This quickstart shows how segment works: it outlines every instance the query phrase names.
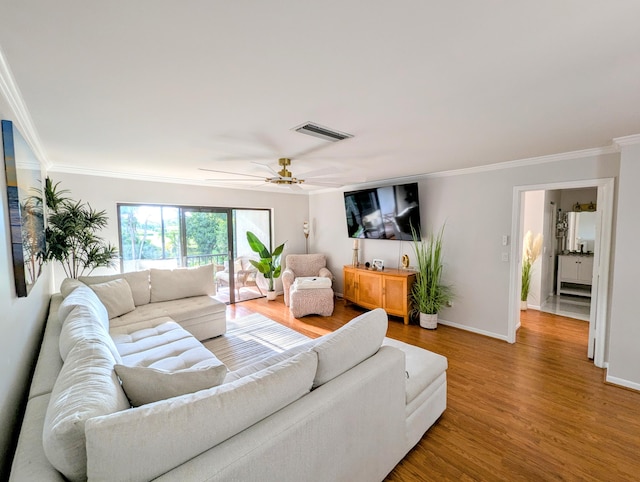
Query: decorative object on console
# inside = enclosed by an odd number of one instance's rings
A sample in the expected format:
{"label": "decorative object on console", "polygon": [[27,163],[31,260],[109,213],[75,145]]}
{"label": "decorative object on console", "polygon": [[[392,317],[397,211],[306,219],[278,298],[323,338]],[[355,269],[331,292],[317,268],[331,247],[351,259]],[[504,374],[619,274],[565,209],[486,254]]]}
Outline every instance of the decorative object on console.
{"label": "decorative object on console", "polygon": [[357,267],[359,264],[359,241],[358,239],[354,239],[353,243],[352,264],[353,267]]}
{"label": "decorative object on console", "polygon": [[534,239],[531,231],[527,231],[523,240],[522,270],[521,289],[521,310],[527,310],[527,299],[529,294],[532,268],[533,264],[540,254],[542,246],[543,238],[542,234],[538,233]]}
{"label": "decorative object on console", "polygon": [[250,260],[251,264],[268,280],[268,285],[267,300],[274,300],[276,297],[274,282],[280,275],[281,271],[280,257],[284,249],[285,243],[282,244],[275,248],[273,252],[269,252],[265,245],[260,241],[254,233],[247,231],[247,238],[250,248],[260,256],[260,261]]}
{"label": "decorative object on console", "polygon": [[67,277],[72,278],[90,274],[96,267],[112,267],[117,256],[117,249],[96,235],[96,232],[106,227],[108,222],[106,211],[96,211],[87,203],[72,200],[64,196],[68,191],[64,190],[58,190],[59,183],[54,184],[47,176],[43,195],[48,213],[47,220],[45,261],[60,261]]}
{"label": "decorative object on console", "polygon": [[402,268],[404,269],[408,269],[409,267],[410,262],[409,257],[407,254],[403,254],[402,257]]}
{"label": "decorative object on console", "polygon": [[310,232],[309,225],[308,221],[304,221],[303,226],[303,233],[305,237],[305,254],[308,254],[308,239]]}
{"label": "decorative object on console", "polygon": [[419,314],[421,327],[429,329],[437,329],[437,318],[439,310],[452,300],[453,292],[450,286],[442,284],[443,265],[442,256],[442,240],[444,229],[444,224],[437,235],[433,234],[424,239],[420,240],[418,233],[412,228],[413,236],[413,246],[416,257],[417,267],[417,273],[415,282],[412,287],[413,311]]}
{"label": "decorative object on console", "polygon": [[45,241],[44,215],[41,196],[29,195],[31,191],[39,192],[42,181],[40,165],[38,160],[11,121],[2,120],[2,134],[6,179],[13,262],[13,269],[17,297],[26,297],[41,273],[46,246]]}
{"label": "decorative object on console", "polygon": [[384,260],[380,259],[373,259],[372,261],[373,269],[382,271],[384,268]]}

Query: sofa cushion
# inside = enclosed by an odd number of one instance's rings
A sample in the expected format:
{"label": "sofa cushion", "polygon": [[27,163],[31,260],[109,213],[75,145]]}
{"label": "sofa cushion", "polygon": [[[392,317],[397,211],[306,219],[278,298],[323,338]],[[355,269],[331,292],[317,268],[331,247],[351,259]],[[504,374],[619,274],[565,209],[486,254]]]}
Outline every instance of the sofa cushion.
{"label": "sofa cushion", "polygon": [[63,362],[75,345],[84,340],[102,341],[109,349],[113,355],[116,362],[121,362],[121,358],[113,341],[109,334],[97,317],[94,310],[88,305],[76,305],[63,322],[59,338],[59,352]]}
{"label": "sofa cushion", "polygon": [[121,381],[124,391],[134,407],[198,391],[219,385],[224,381],[227,371],[226,366],[216,359],[211,361],[210,365],[174,371],[163,370],[147,367],[136,366],[132,367],[116,364],[115,370]]}
{"label": "sofa cushion", "polygon": [[135,305],[131,289],[128,283],[125,279],[120,278],[102,283],[91,284],[90,287],[96,294],[107,310],[109,319],[120,316],[135,309]]}
{"label": "sofa cushion", "polygon": [[219,360],[188,332],[178,324],[169,318],[165,317],[110,329],[110,334],[122,358],[122,364],[129,366],[139,366],[171,371],[210,366]]}
{"label": "sofa cushion", "polygon": [[80,286],[86,286],[86,284],[76,279],[72,278],[66,278],[61,282],[60,292],[65,299],[73,290]]}
{"label": "sofa cushion", "polygon": [[215,293],[214,275],[213,264],[207,265],[195,268],[180,268],[172,270],[155,269],[151,269],[150,279],[151,281],[151,302],[167,301],[203,295],[211,295]]}
{"label": "sofa cushion", "polygon": [[396,347],[405,353],[407,379],[406,380],[406,403],[408,405],[421,393],[431,385],[439,377],[446,372],[448,365],[447,358],[436,353],[393,339],[385,338],[382,345]]}
{"label": "sofa cushion", "polygon": [[114,371],[115,359],[103,341],[85,340],[77,343],[69,353],[52,391],[45,417],[43,433],[43,445],[46,456],[53,466],[71,481],[86,480],[85,422],[92,417],[109,414],[130,408],[130,404]]}
{"label": "sofa cushion", "polygon": [[79,277],[79,281],[89,285],[102,283],[118,279],[124,279],[129,283],[132,293],[135,305],[139,306],[147,304],[150,302],[150,270],[143,270],[141,271],[137,271],[107,275]]}
{"label": "sofa cushion", "polygon": [[109,318],[106,308],[99,299],[95,292],[85,285],[76,288],[63,300],[58,309],[58,315],[63,325],[65,320],[72,310],[78,306],[83,306],[90,310],[97,320],[104,328],[108,333],[109,327]]}
{"label": "sofa cushion", "polygon": [[189,460],[212,447],[224,441],[293,402],[309,392],[317,366],[317,358],[314,352],[305,352],[290,358],[276,365],[233,382],[184,396],[158,402],[108,416],[92,418],[86,425],[88,465],[89,480],[150,480]]}
{"label": "sofa cushion", "polygon": [[314,387],[319,386],[340,375],[377,352],[386,334],[388,322],[387,313],[381,308],[377,308],[355,318],[339,329],[334,332],[319,338],[313,349],[318,355],[318,369],[314,381]]}

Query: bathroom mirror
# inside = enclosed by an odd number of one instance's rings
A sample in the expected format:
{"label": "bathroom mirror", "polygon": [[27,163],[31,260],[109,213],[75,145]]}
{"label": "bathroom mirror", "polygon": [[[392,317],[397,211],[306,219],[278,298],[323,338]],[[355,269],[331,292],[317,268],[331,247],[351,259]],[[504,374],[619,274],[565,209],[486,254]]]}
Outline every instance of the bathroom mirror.
{"label": "bathroom mirror", "polygon": [[572,252],[588,252],[592,253],[594,249],[596,230],[596,212],[567,212],[567,242],[566,249]]}

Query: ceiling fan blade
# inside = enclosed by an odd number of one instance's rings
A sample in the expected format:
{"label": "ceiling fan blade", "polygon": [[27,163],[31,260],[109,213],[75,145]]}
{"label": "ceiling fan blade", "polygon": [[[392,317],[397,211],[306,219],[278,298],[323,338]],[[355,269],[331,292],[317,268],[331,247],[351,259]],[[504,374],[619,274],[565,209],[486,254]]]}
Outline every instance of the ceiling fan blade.
{"label": "ceiling fan blade", "polygon": [[318,169],[310,171],[305,172],[300,174],[301,177],[307,177],[305,178],[313,177],[317,177],[324,176],[330,174],[335,175],[336,173],[336,169],[334,168],[320,168],[322,169]]}
{"label": "ceiling fan blade", "polygon": [[213,181],[222,183],[229,182],[251,182],[260,184],[264,184],[264,179],[261,181],[257,179],[228,179],[210,178],[204,179],[208,181]]}
{"label": "ceiling fan blade", "polygon": [[345,185],[344,183],[317,181],[308,179],[304,181],[304,183],[310,185],[324,186],[331,187],[341,187]]}
{"label": "ceiling fan blade", "polygon": [[262,168],[268,171],[273,175],[277,177],[281,176],[280,175],[277,171],[267,164],[255,161],[251,161],[251,163],[261,167]]}
{"label": "ceiling fan blade", "polygon": [[312,147],[296,153],[296,154],[290,157],[293,159],[298,159],[302,158],[307,155],[321,150],[332,145],[334,143],[326,141],[322,141],[322,142]]}
{"label": "ceiling fan blade", "polygon": [[264,176],[260,176],[256,175],[239,173],[237,172],[233,172],[218,170],[203,168],[198,168],[199,170],[211,172],[227,174],[244,176],[258,178],[260,179],[264,179]]}

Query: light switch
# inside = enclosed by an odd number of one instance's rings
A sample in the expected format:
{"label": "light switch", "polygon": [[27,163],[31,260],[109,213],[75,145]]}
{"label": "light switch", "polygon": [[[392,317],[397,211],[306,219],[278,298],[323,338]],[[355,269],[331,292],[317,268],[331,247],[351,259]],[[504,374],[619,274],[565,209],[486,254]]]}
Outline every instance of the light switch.
{"label": "light switch", "polygon": [[502,246],[507,246],[509,243],[509,236],[507,235],[503,235],[502,238]]}
{"label": "light switch", "polygon": [[507,252],[502,252],[501,259],[504,262],[509,262],[509,253]]}

